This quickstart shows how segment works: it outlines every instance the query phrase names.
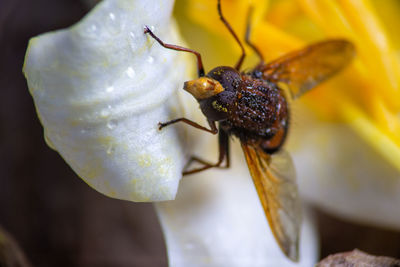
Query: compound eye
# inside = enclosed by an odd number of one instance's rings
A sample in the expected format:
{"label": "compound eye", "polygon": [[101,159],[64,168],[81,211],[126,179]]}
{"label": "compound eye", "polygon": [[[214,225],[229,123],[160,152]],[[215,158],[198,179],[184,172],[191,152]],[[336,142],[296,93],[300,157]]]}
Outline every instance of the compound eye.
{"label": "compound eye", "polygon": [[221,66],[215,68],[208,73],[207,76],[212,78],[220,82],[221,85],[228,91],[236,91],[240,85],[241,81],[242,81],[240,73],[238,71],[231,67],[225,66]]}

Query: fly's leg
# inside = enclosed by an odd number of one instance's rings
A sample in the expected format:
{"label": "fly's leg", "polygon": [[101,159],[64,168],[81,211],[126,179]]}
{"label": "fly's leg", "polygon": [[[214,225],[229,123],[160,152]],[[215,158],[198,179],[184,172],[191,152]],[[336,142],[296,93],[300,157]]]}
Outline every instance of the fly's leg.
{"label": "fly's leg", "polygon": [[236,34],[228,22],[224,17],[222,13],[221,5],[221,1],[219,0],[218,0],[217,5],[218,13],[220,17],[221,20],[227,28],[236,41],[239,45],[241,49],[242,53],[238,61],[235,65],[235,69],[239,71],[246,55],[244,47]]}
{"label": "fly's leg", "polygon": [[156,40],[159,44],[165,48],[174,50],[178,51],[182,51],[192,53],[196,55],[197,59],[197,63],[198,73],[199,77],[203,77],[205,74],[203,65],[200,53],[191,49],[186,48],[179,46],[165,43],[161,40],[150,30],[148,26],[145,26],[144,29],[144,33],[149,35]]}
{"label": "fly's leg", "polygon": [[[197,123],[185,118],[178,118],[165,123],[159,123],[159,130],[165,127],[178,122],[182,122],[188,124],[193,127],[205,131],[215,134],[219,133],[219,158],[217,163],[213,164],[206,161],[195,156],[192,156],[184,168],[183,175],[186,175],[200,172],[207,169],[214,167],[224,168],[228,168],[230,165],[229,142],[228,134],[223,130],[219,129],[219,131],[216,126],[215,121],[208,120],[211,130],[198,124]],[[188,168],[193,162],[197,162],[203,165],[202,167],[193,169],[191,170],[187,170]],[[221,167],[221,165],[226,157],[226,162],[225,166]]]}
{"label": "fly's leg", "polygon": [[213,134],[217,134],[218,132],[218,130],[215,124],[215,121],[208,120],[208,122],[210,126],[211,129],[209,129],[205,127],[198,124],[197,123],[185,118],[179,118],[163,123],[159,123],[159,130],[160,130],[165,127],[178,122],[182,122],[190,125],[191,126],[201,130],[206,131]]}
{"label": "fly's leg", "polygon": [[[144,33],[149,35],[156,40],[159,44],[165,48],[174,50],[179,51],[187,52],[195,54],[197,58],[197,62],[198,72],[199,77],[205,76],[204,75],[204,69],[200,53],[191,49],[186,48],[179,46],[165,43],[160,39],[150,30],[148,26],[144,26]],[[198,124],[188,119],[184,118],[179,118],[163,123],[159,123],[159,130],[169,125],[179,122],[183,122],[190,125],[194,127],[214,134],[218,133],[218,131],[215,125],[215,122],[209,122],[211,129],[209,129]]]}
{"label": "fly's leg", "polygon": [[[229,140],[228,134],[223,130],[219,129],[219,155],[218,162],[214,164],[199,158],[195,156],[192,156],[186,165],[185,169],[184,170],[183,175],[187,175],[197,173],[214,167],[223,168],[229,168],[230,164]],[[189,170],[187,170],[188,168],[193,162],[197,162],[203,165],[202,167],[197,168]],[[221,165],[224,160],[225,159],[226,159],[225,163],[226,162],[225,166],[221,166]]]}
{"label": "fly's leg", "polygon": [[265,62],[263,56],[257,47],[250,41],[251,25],[251,20],[253,11],[253,7],[250,7],[247,16],[246,30],[245,37],[245,41],[248,46],[253,49],[255,53],[256,53],[260,60],[260,63],[258,64],[262,64]]}

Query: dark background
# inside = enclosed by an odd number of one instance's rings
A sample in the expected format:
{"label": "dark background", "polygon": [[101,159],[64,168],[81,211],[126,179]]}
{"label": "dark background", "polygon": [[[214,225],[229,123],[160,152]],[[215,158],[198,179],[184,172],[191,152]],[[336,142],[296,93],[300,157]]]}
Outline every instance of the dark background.
{"label": "dark background", "polygon": [[[0,115],[1,124],[0,135],[0,226],[7,230],[16,240],[33,266],[97,266],[167,266],[167,261],[164,242],[158,221],[151,204],[133,203],[111,199],[96,192],[79,179],[58,154],[46,146],[43,136],[43,130],[38,118],[22,72],[23,61],[29,38],[48,31],[67,27],[78,21],[89,9],[79,0],[0,0],[0,86],[1,90]],[[337,219],[316,210],[321,240],[321,256],[324,257],[332,253],[358,248],[369,253],[400,258],[400,233],[392,231],[357,225]]]}

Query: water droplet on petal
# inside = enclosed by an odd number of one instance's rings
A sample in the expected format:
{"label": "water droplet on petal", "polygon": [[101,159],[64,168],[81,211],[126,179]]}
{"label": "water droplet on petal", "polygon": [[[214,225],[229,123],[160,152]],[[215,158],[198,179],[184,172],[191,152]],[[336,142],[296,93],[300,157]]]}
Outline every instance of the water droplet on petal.
{"label": "water droplet on petal", "polygon": [[135,34],[133,32],[129,32],[129,43],[132,51],[135,51],[136,49],[136,44],[137,42]]}
{"label": "water droplet on petal", "polygon": [[106,153],[109,155],[113,153],[114,153],[115,149],[113,145],[114,144],[110,144],[107,149]]}
{"label": "water droplet on petal", "polygon": [[105,109],[103,109],[102,111],[101,109],[100,116],[104,118],[109,116],[110,114],[109,110]]}
{"label": "water droplet on petal", "polygon": [[128,67],[126,71],[127,76],[130,78],[134,78],[136,73],[135,72],[133,68],[132,67]]}
{"label": "water droplet on petal", "polygon": [[107,128],[111,130],[114,129],[115,129],[116,125],[117,127],[118,122],[115,120],[110,120],[109,122],[108,120],[107,127]]}
{"label": "water droplet on petal", "polygon": [[154,62],[154,57],[150,56],[147,58],[147,62],[151,64]]}
{"label": "water droplet on petal", "polygon": [[98,28],[96,24],[93,24],[89,25],[89,26],[86,31],[88,32],[86,33],[92,34],[96,33],[97,29]]}

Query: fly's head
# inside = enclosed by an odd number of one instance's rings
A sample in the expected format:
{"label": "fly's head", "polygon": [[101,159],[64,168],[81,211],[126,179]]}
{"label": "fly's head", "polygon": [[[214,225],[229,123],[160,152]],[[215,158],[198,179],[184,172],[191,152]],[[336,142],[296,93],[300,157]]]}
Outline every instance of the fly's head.
{"label": "fly's head", "polygon": [[242,80],[240,73],[231,67],[220,66],[213,69],[206,76],[190,81],[184,83],[184,90],[185,90],[193,95],[199,103],[203,113],[210,121],[219,121],[227,119],[230,113],[230,109],[235,105],[235,101],[237,101],[237,93],[239,90]]}

